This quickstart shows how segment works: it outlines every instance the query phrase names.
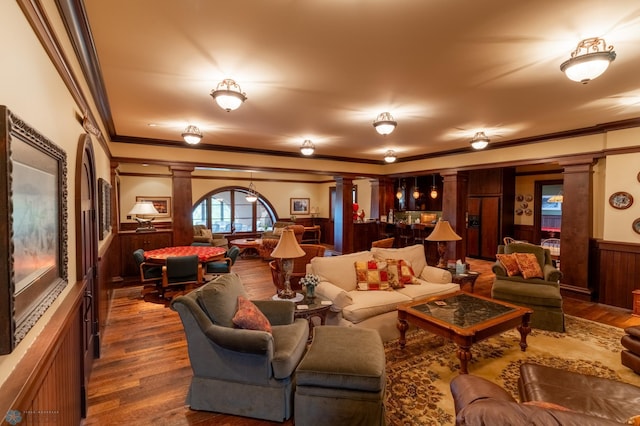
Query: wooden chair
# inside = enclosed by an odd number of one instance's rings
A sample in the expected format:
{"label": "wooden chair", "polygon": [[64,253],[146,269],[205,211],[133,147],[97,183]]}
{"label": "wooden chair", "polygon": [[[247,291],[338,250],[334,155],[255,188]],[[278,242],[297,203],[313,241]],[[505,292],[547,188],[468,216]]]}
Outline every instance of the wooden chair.
{"label": "wooden chair", "polygon": [[161,292],[162,272],[162,265],[145,262],[144,251],[143,249],[138,249],[133,252],[133,256],[139,270],[140,276],[140,281],[143,285],[142,295],[152,292],[157,291]]}
{"label": "wooden chair", "polygon": [[415,223],[411,225],[411,228],[413,232],[413,243],[416,244],[420,244],[424,245],[426,241],[427,236],[425,235],[424,231],[426,228],[426,224],[422,223]]}
{"label": "wooden chair", "polygon": [[389,237],[391,238],[386,238],[374,241],[372,243],[371,247],[388,248],[393,248],[394,242],[395,242],[395,238],[393,237]]}
{"label": "wooden chair", "polygon": [[183,291],[191,287],[197,287],[203,283],[203,269],[201,264],[197,255],[189,256],[174,256],[166,258],[166,263],[162,268],[162,296],[167,298],[167,291],[171,288],[178,288]]}
{"label": "wooden chair", "polygon": [[411,226],[403,222],[396,223],[396,225],[398,232],[399,243],[400,247],[405,247],[411,245],[413,238]]}
{"label": "wooden chair", "polygon": [[240,249],[236,246],[232,246],[226,253],[226,257],[218,261],[210,262],[207,263],[205,268],[206,270],[206,274],[214,274],[216,275],[226,273],[230,273],[232,267],[235,263],[239,254],[240,254]]}

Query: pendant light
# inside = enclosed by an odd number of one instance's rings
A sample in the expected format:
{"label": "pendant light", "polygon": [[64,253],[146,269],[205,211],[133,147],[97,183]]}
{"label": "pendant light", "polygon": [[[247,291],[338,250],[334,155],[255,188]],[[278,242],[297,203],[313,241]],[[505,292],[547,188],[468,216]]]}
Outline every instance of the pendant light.
{"label": "pendant light", "polygon": [[431,177],[433,177],[432,185],[430,193],[430,197],[435,200],[438,196],[438,189],[436,185],[435,178],[435,174]]}
{"label": "pendant light", "polygon": [[258,195],[253,182],[252,179],[252,173],[251,175],[251,181],[249,187],[248,193],[245,198],[246,200],[247,201],[252,203],[257,201],[258,197]]}
{"label": "pendant light", "polygon": [[399,200],[401,200],[403,196],[403,193],[400,181],[400,179],[398,179],[398,189],[396,193],[396,198]]}
{"label": "pendant light", "polygon": [[414,180],[414,185],[413,198],[417,200],[419,197],[420,199],[420,193],[417,182],[417,177],[415,177]]}

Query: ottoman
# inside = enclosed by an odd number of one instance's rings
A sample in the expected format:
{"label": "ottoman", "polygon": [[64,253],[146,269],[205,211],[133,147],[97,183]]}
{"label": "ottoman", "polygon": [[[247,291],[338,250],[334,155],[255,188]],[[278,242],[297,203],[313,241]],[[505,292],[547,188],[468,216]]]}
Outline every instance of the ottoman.
{"label": "ottoman", "polygon": [[626,335],[621,338],[621,343],[625,349],[621,353],[621,360],[622,364],[632,369],[635,373],[640,374],[640,326],[633,326],[625,328]]}
{"label": "ottoman", "polygon": [[384,396],[385,390],[385,357],[383,344],[378,332],[372,329],[356,328],[336,326],[315,327],[313,340],[306,354],[296,369],[296,387],[294,405],[295,426],[324,425],[359,425],[368,426],[385,424]]}

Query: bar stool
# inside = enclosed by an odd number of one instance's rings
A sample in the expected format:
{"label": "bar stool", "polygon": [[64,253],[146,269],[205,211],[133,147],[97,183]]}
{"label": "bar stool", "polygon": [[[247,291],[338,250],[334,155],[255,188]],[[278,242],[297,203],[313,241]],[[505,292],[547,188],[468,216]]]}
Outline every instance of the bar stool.
{"label": "bar stool", "polygon": [[420,244],[424,245],[426,241],[426,236],[424,233],[424,229],[426,228],[426,224],[420,223],[415,223],[411,225],[411,228],[413,232],[413,243],[416,244]]}
{"label": "bar stool", "polygon": [[403,222],[399,222],[396,224],[398,231],[398,238],[400,247],[405,247],[411,244],[413,239],[413,235],[412,230],[410,226]]}

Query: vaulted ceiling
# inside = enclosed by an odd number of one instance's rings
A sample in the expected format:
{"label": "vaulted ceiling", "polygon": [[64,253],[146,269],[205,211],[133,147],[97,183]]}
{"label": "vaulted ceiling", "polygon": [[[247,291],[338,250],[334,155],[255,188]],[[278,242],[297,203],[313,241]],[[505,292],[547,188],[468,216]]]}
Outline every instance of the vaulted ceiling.
{"label": "vaulted ceiling", "polygon": [[[200,145],[231,151],[257,151],[296,156],[304,139],[310,139],[316,146],[315,156],[381,163],[384,151],[394,149],[400,160],[471,149],[468,143],[476,131],[484,131],[491,140],[490,147],[582,131],[599,131],[608,127],[635,125],[640,113],[640,3],[636,0],[529,1],[489,0],[268,0],[217,1],[209,0],[83,0],[89,30],[82,38],[88,66],[95,71],[92,88],[101,100],[102,121],[115,141],[186,146],[180,135],[189,123],[198,126],[205,135]],[[569,80],[559,69],[582,38],[603,37],[618,55],[604,75],[584,85]],[[249,98],[237,111],[227,112],[217,106],[209,93],[224,78],[233,78]],[[389,136],[377,135],[372,124],[378,113],[389,111],[399,124]]]}

